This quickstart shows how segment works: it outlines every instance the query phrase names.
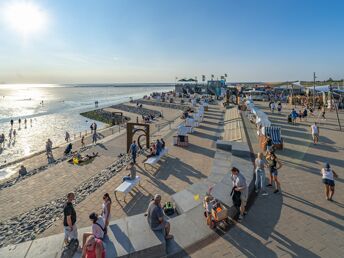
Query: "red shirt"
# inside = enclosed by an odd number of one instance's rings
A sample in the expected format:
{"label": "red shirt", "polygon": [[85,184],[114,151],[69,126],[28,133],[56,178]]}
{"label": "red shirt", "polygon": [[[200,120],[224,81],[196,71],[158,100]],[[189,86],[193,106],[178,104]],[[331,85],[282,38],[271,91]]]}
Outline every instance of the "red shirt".
{"label": "red shirt", "polygon": [[[86,252],[86,258],[96,258],[96,247],[94,246],[93,250],[91,250],[87,249]],[[96,243],[102,244],[102,240],[98,239],[96,239]],[[102,258],[105,258],[105,249],[103,249],[102,256]]]}

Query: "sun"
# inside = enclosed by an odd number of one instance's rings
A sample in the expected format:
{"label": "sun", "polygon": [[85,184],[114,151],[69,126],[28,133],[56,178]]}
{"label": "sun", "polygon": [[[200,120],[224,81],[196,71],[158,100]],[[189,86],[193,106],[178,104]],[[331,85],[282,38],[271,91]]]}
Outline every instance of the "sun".
{"label": "sun", "polygon": [[3,16],[6,22],[10,29],[24,37],[28,37],[38,33],[42,31],[46,28],[47,22],[47,13],[37,5],[31,2],[27,1],[21,1],[19,2],[12,2],[6,6],[5,5]]}

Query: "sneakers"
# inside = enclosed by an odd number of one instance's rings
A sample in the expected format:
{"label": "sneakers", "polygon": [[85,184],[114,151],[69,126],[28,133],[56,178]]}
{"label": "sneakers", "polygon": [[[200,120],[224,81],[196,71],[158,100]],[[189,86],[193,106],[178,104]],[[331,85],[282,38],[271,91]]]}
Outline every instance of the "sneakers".
{"label": "sneakers", "polygon": [[263,196],[267,196],[268,194],[265,190],[262,194]]}
{"label": "sneakers", "polygon": [[244,217],[240,214],[237,221],[240,222],[242,222],[243,218]]}
{"label": "sneakers", "polygon": [[280,191],[277,189],[272,193],[278,193]]}

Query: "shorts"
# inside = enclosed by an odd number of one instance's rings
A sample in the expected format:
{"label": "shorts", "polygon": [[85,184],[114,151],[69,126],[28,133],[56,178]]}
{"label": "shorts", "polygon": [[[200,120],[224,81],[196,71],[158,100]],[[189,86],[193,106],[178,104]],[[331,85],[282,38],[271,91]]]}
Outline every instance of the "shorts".
{"label": "shorts", "polygon": [[76,224],[74,224],[71,230],[69,226],[64,226],[64,230],[65,238],[66,240],[73,239],[78,239],[78,236]]}
{"label": "shorts", "polygon": [[273,168],[270,169],[270,174],[273,176],[278,176],[278,172],[277,169]]}
{"label": "shorts", "polygon": [[318,133],[314,133],[312,134],[313,140],[315,138],[319,138],[319,134]]}
{"label": "shorts", "polygon": [[247,203],[248,194],[245,192],[241,192],[240,198],[241,202],[241,206],[245,207]]}
{"label": "shorts", "polygon": [[164,230],[167,223],[167,221],[163,220],[162,223],[157,226],[158,227],[152,228],[153,231]]}
{"label": "shorts", "polygon": [[322,180],[325,185],[334,186],[335,186],[335,184],[334,180],[324,178],[323,180],[322,178]]}

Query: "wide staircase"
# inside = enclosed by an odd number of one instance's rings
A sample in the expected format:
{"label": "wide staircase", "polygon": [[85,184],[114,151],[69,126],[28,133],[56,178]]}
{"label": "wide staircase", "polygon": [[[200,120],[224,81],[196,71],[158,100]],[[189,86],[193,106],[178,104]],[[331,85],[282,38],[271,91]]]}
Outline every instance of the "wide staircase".
{"label": "wide staircase", "polygon": [[223,140],[228,141],[241,141],[243,140],[242,131],[243,127],[241,118],[238,110],[234,107],[235,108],[226,109],[224,121],[224,125]]}

